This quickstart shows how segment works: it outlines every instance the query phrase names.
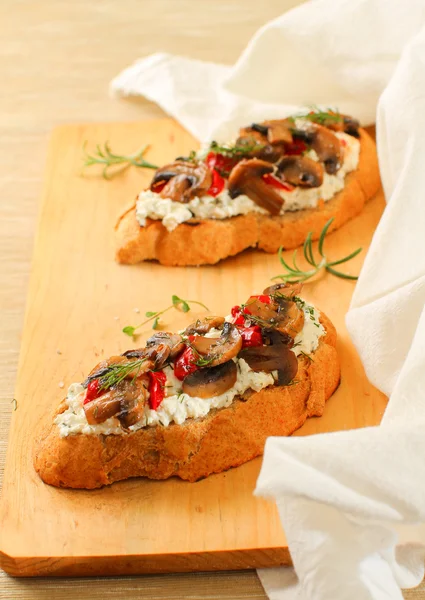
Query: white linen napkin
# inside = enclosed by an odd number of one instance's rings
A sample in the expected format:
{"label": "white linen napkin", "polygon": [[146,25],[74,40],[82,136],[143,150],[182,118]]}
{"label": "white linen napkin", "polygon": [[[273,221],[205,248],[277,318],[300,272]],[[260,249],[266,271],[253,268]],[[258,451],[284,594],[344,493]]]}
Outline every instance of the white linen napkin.
{"label": "white linen napkin", "polygon": [[336,106],[342,111],[360,117],[363,123],[373,121],[378,97],[377,130],[380,165],[388,205],[369,250],[347,317],[347,325],[372,382],[391,397],[381,427],[303,437],[268,439],[256,493],[276,499],[296,569],[264,569],[258,573],[271,600],[384,600],[402,598],[400,587],[413,587],[423,579],[425,550],[425,330],[425,186],[422,175],[425,152],[425,4],[422,0],[320,0],[309,2],[266,25],[254,37],[234,68],[160,54],[142,60],[125,70],[110,84],[114,94],[141,94],[157,102],[202,141],[216,137],[221,140],[232,137],[239,126],[253,120],[284,116],[298,107],[313,104]]}

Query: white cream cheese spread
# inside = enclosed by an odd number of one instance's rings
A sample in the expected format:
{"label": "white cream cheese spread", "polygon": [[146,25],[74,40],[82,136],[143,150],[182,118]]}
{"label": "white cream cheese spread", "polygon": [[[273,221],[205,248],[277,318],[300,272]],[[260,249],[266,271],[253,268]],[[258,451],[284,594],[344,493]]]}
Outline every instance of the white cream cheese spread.
{"label": "white cream cheese spread", "polygon": [[[207,195],[196,197],[184,204],[162,197],[157,193],[148,190],[140,192],[136,205],[136,218],[141,226],[146,226],[146,219],[160,220],[168,231],[172,231],[180,224],[194,217],[201,219],[224,219],[253,212],[265,214],[270,214],[245,195],[240,195],[232,200],[226,188],[220,194],[215,197]],[[315,188],[308,188],[294,187],[292,191],[279,190],[280,195],[285,200],[280,213],[316,207],[320,201],[328,201],[337,193],[343,189],[346,175],[357,168],[359,162],[360,146],[358,139],[343,132],[333,132],[343,143],[343,161],[339,170],[333,176],[325,172],[322,185]],[[311,149],[306,155],[318,162],[317,154]]]}
{"label": "white cream cheese spread", "polygon": [[[254,372],[243,359],[236,358],[237,370],[237,381],[231,388],[221,395],[206,399],[192,397],[182,392],[182,382],[174,376],[173,369],[169,366],[165,367],[164,371],[167,377],[166,388],[166,396],[156,411],[145,406],[144,416],[138,423],[128,429],[132,432],[146,426],[162,425],[167,427],[170,423],[183,424],[186,419],[203,417],[213,410],[230,406],[236,396],[240,396],[248,390],[259,391],[275,383],[273,373]],[[61,438],[80,433],[87,435],[96,435],[125,434],[117,418],[113,417],[99,424],[91,425],[87,422],[83,406],[83,402],[86,390],[80,383],[74,383],[69,388],[66,401],[68,408],[56,417],[55,422],[59,429]],[[317,349],[320,337],[324,336],[325,330],[319,321],[320,315],[319,311],[312,305],[305,303],[303,307],[305,318],[304,326],[300,333],[296,336],[293,351],[297,356],[301,353],[310,354]],[[211,330],[207,337],[216,337],[221,333],[217,330]]]}

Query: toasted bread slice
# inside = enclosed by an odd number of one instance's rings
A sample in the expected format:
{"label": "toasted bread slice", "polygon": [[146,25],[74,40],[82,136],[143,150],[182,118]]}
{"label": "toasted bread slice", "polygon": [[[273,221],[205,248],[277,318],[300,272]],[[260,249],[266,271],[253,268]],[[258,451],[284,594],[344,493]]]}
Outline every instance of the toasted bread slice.
{"label": "toasted bread slice", "polygon": [[250,247],[256,247],[267,252],[274,253],[282,246],[285,250],[295,248],[303,244],[308,232],[313,231],[313,240],[317,239],[326,222],[332,217],[334,218],[330,231],[340,228],[345,223],[360,213],[366,201],[376,194],[380,186],[379,169],[375,143],[364,129],[359,129],[361,147],[358,168],[346,176],[344,188],[328,201],[321,203],[318,207],[288,212],[281,216],[272,216],[255,213],[251,213],[221,220],[209,219],[195,223],[182,223],[170,233],[160,221],[148,220],[146,226],[141,227],[136,218],[135,205],[126,211],[120,218],[116,226],[116,258],[119,263],[134,264],[146,260],[157,260],[162,264],[170,266],[186,266],[208,264],[214,264],[225,258],[235,255]]}
{"label": "toasted bread slice", "polygon": [[[298,358],[298,373],[290,386],[271,386],[253,394],[247,399],[236,398],[229,407],[213,410],[202,418],[188,419],[181,425],[173,423],[168,426],[148,426],[129,434],[115,435],[90,435],[78,434],[60,438],[58,426],[52,421],[47,425],[36,443],[34,459],[35,468],[45,483],[60,487],[93,489],[132,477],[146,477],[160,480],[175,476],[191,482],[242,464],[262,454],[266,439],[270,436],[288,436],[301,427],[308,417],[322,416],[326,401],[337,388],[340,378],[340,365],[336,347],[336,331],[329,319],[322,313],[319,320],[326,330],[310,360],[301,354]],[[67,407],[64,400],[54,415],[64,412]]]}

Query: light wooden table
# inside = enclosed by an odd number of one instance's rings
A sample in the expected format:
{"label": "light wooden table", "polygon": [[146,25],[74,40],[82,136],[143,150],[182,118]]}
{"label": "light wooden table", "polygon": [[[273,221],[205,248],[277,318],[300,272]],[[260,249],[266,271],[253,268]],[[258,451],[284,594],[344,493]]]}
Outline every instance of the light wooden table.
{"label": "light wooden table", "polygon": [[[107,90],[110,79],[137,58],[159,50],[230,64],[235,60],[251,36],[261,24],[299,3],[300,0],[154,0],[75,0],[71,2],[48,0],[3,0],[0,7],[0,303],[0,484],[3,471],[9,421],[11,410],[26,292],[43,170],[49,133],[56,124],[69,122],[108,121],[126,121],[162,116],[162,111],[157,106],[141,100],[119,101],[109,99]],[[196,599],[259,600],[265,596],[256,574],[252,572],[159,576],[132,578],[69,580],[38,579],[30,580],[13,580],[0,571],[0,600],[47,598],[57,600],[78,596],[85,599],[104,598]],[[424,588],[406,593],[405,598],[425,598]]]}

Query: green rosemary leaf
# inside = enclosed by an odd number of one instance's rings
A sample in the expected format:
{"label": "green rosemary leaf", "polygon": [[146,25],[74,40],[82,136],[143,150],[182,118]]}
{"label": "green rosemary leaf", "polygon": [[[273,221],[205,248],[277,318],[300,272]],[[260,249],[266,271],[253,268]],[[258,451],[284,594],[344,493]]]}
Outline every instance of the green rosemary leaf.
{"label": "green rosemary leaf", "polygon": [[330,226],[334,220],[334,216],[332,218],[328,220],[321,232],[318,244],[318,249],[319,253],[322,257],[324,256],[323,251],[323,246],[325,238],[326,235]]}
{"label": "green rosemary leaf", "polygon": [[326,269],[326,270],[335,276],[343,279],[352,280],[358,280],[358,276],[353,276],[337,271],[331,267],[327,266]]}
{"label": "green rosemary leaf", "polygon": [[153,317],[157,315],[157,312],[147,311],[145,314],[146,317]]}
{"label": "green rosemary leaf", "polygon": [[154,320],[152,325],[152,329],[156,330],[158,328],[159,324],[159,317],[157,316]]}
{"label": "green rosemary leaf", "polygon": [[328,263],[327,267],[332,267],[336,265],[342,264],[350,260],[356,256],[361,252],[362,248],[359,248],[353,252],[349,255],[339,260]]}
{"label": "green rosemary leaf", "polygon": [[[152,164],[144,159],[144,155],[150,146],[145,145],[133,154],[127,155],[121,155],[113,153],[107,140],[102,147],[99,143],[96,146],[96,153],[90,154],[86,151],[87,144],[86,140],[83,145],[83,168],[98,164],[103,166],[102,175],[105,179],[109,179],[131,166],[134,166],[142,168],[157,169],[157,165]],[[114,167],[112,172],[109,170]]]}
{"label": "green rosemary leaf", "polygon": [[357,280],[358,276],[352,276],[338,271],[333,268],[335,265],[342,264],[350,260],[356,256],[362,251],[360,247],[348,255],[334,261],[330,261],[325,254],[323,249],[325,237],[334,218],[330,218],[327,222],[320,233],[318,247],[318,251],[321,257],[320,261],[316,260],[313,249],[312,240],[312,232],[308,233],[303,245],[303,252],[306,262],[314,268],[302,271],[297,264],[297,255],[295,250],[292,257],[292,265],[288,264],[283,257],[283,247],[279,248],[278,255],[279,261],[287,272],[273,277],[272,280],[280,280],[289,283],[302,283],[324,270],[338,277],[349,280]]}

